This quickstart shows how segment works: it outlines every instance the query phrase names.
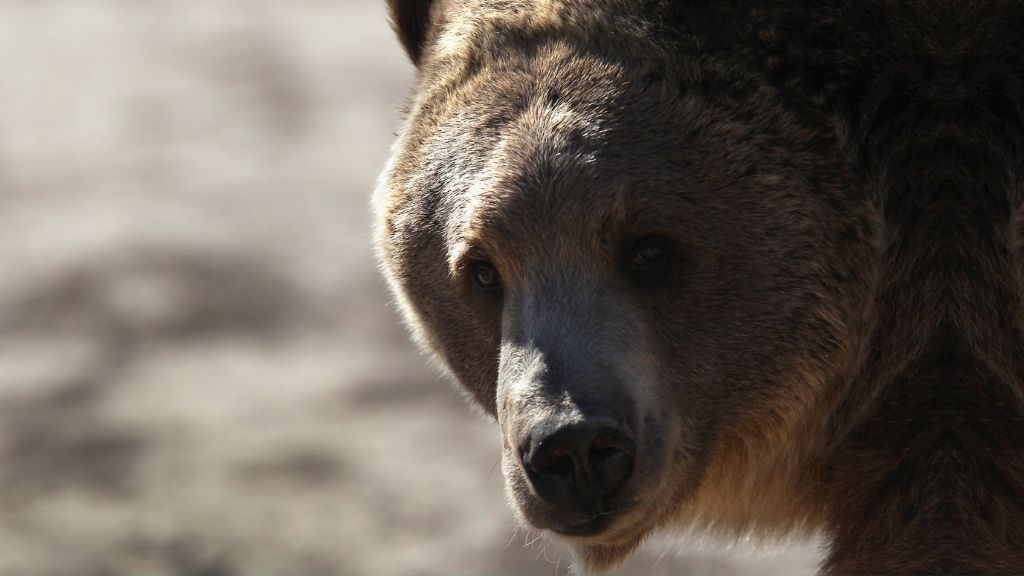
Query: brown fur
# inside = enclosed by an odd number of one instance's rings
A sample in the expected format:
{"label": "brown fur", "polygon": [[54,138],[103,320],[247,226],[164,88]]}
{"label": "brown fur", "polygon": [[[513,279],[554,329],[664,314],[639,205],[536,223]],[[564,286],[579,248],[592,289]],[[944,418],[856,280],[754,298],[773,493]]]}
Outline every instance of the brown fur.
{"label": "brown fur", "polygon": [[[618,406],[636,418],[637,462],[609,528],[597,536],[572,538],[586,567],[612,567],[659,526],[684,524],[731,535],[824,531],[830,542],[826,573],[1024,573],[1024,169],[1024,48],[1018,34],[1024,11],[1014,3],[942,1],[789,3],[784,4],[603,0],[439,0],[390,4],[394,25],[420,76],[410,115],[376,195],[380,259],[415,335],[440,357],[477,404],[497,419],[504,438],[503,467],[511,499],[525,521],[548,527],[560,514],[537,497],[522,474],[512,439],[551,413],[573,416],[594,402]],[[637,239],[654,234],[669,239],[672,259],[665,276],[646,284],[624,273],[623,257]],[[485,260],[501,273],[501,293],[483,293],[472,281],[472,270]]]}

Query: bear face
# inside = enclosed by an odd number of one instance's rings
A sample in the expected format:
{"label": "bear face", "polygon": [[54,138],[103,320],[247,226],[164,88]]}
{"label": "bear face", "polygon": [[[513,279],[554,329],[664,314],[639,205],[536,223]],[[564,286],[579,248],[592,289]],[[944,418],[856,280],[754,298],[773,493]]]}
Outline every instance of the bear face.
{"label": "bear face", "polygon": [[608,568],[656,526],[679,522],[732,534],[821,529],[829,543],[826,573],[1016,573],[1024,571],[1024,294],[1020,152],[1024,147],[1021,4],[932,1],[787,3],[584,0],[391,0],[393,20],[420,77],[409,117],[376,193],[380,260],[412,330],[501,428],[504,474],[511,500],[525,522],[562,535],[575,545],[586,567]]}
{"label": "bear face", "polygon": [[849,368],[859,358],[875,276],[877,221],[826,119],[793,111],[759,78],[725,57],[680,59],[633,6],[615,3],[493,2],[395,3],[395,21],[420,74],[416,99],[376,195],[379,251],[384,270],[417,339],[437,354],[479,406],[496,419],[502,431],[503,469],[510,498],[526,523],[566,536],[592,568],[620,561],[651,529],[669,522],[697,522],[727,531],[786,530],[807,524],[820,508],[805,485],[827,407],[841,394]]}
{"label": "bear face", "polygon": [[[782,530],[805,524],[816,508],[802,489],[823,406],[839,397],[849,366],[857,361],[873,282],[877,224],[828,122],[792,113],[771,89],[722,60],[680,62],[636,21],[637,15],[612,3],[584,8],[550,2],[522,3],[522,12],[487,10],[487,3],[448,2],[432,9],[432,26],[411,36],[420,73],[418,94],[377,193],[378,239],[383,267],[413,330],[502,428],[504,477],[512,500],[526,523],[566,535],[592,567],[617,562],[651,530],[670,521],[701,522],[728,530]],[[757,496],[771,486],[773,498]]]}

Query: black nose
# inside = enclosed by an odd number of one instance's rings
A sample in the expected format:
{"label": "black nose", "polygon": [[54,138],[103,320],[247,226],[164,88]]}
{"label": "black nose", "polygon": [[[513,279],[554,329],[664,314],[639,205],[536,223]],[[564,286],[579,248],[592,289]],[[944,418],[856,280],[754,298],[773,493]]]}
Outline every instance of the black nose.
{"label": "black nose", "polygon": [[600,507],[615,491],[626,483],[632,474],[635,456],[635,444],[628,430],[607,417],[592,417],[579,422],[567,423],[556,418],[546,419],[533,427],[521,451],[522,464],[531,483],[539,496],[550,504],[564,508],[575,508],[581,506],[588,508]]}

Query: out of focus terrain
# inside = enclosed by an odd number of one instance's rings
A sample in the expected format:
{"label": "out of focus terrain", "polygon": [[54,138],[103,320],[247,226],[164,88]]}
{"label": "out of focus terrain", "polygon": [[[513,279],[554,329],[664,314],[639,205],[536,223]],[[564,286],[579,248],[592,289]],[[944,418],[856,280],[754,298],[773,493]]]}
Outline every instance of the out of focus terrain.
{"label": "out of focus terrain", "polygon": [[[571,558],[563,549],[517,530],[502,496],[497,430],[468,406],[409,343],[373,265],[368,197],[385,159],[413,73],[388,29],[381,0],[78,0],[3,0],[0,4],[0,416],[0,576],[151,575],[226,576],[254,575],[560,574]],[[752,574],[810,572],[815,557],[813,546],[752,550],[741,544],[728,548],[692,540],[651,545],[621,573]]]}

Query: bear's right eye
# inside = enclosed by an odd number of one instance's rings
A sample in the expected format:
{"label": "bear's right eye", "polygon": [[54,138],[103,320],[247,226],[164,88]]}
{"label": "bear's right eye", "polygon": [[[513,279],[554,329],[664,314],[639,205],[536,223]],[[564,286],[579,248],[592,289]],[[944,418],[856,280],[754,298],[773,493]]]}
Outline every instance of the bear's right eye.
{"label": "bear's right eye", "polygon": [[489,291],[500,289],[501,285],[501,279],[499,274],[492,264],[481,262],[474,265],[472,273],[472,277],[478,286]]}

